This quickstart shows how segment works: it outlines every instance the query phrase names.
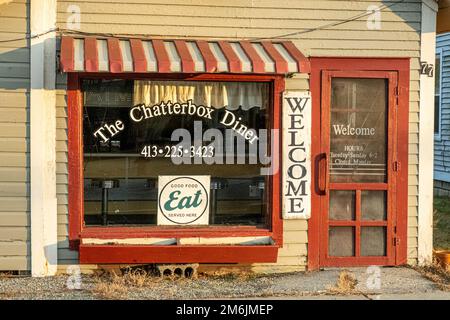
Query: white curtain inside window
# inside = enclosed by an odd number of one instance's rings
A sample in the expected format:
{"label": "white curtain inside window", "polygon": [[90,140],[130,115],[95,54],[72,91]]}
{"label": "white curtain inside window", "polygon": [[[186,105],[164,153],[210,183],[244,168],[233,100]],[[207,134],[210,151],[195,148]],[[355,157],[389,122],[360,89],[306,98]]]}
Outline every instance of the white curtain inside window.
{"label": "white curtain inside window", "polygon": [[217,108],[226,108],[232,110],[236,110],[240,108],[245,111],[255,107],[263,109],[267,108],[268,104],[268,83],[246,82],[220,82],[186,81],[157,81],[135,80],[133,97],[134,105],[143,104],[151,106],[165,102],[171,101],[173,103],[184,103],[189,100],[198,105],[202,105]]}

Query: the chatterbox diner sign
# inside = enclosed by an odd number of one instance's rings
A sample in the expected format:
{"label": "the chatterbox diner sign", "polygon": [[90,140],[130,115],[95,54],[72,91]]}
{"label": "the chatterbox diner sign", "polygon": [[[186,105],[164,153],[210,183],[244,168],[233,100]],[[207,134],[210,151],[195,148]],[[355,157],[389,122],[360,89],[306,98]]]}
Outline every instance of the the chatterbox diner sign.
{"label": "the chatterbox diner sign", "polygon": [[311,98],[309,92],[285,92],[283,96],[283,102],[282,109],[283,117],[283,144],[282,148],[283,152],[282,170],[283,182],[283,219],[308,219],[311,214]]}
{"label": "the chatterbox diner sign", "polygon": [[[173,103],[170,101],[165,102],[163,101],[159,104],[151,106],[148,106],[141,104],[135,106],[129,110],[129,116],[131,121],[135,123],[158,117],[165,116],[179,115],[186,116],[195,116],[207,119],[212,120],[216,109],[209,107],[194,104],[191,99],[184,103]],[[241,118],[236,116],[233,112],[225,109],[224,114],[218,123],[232,130],[249,142],[251,144],[255,143],[259,138],[254,131],[250,129],[245,125],[240,122]],[[125,125],[124,122],[118,119],[113,123],[106,123],[104,124],[93,132],[94,137],[99,138],[105,143],[125,129]]]}
{"label": "the chatterbox diner sign", "polygon": [[206,175],[194,176],[177,176],[166,175],[158,177],[158,208],[157,225],[207,225],[209,222],[209,202],[210,176]]}

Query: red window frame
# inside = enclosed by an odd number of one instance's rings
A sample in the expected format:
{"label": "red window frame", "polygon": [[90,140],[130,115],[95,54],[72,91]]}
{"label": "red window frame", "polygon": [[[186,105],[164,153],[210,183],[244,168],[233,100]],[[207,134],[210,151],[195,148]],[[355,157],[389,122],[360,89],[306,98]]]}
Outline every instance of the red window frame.
{"label": "red window frame", "polygon": [[[206,254],[211,257],[207,262],[248,262],[254,260],[254,262],[276,262],[276,252],[273,248],[281,247],[283,243],[283,231],[281,213],[281,176],[279,170],[271,177],[269,193],[271,197],[270,210],[271,215],[270,224],[267,229],[261,229],[251,226],[239,226],[225,227],[219,226],[191,227],[145,226],[140,227],[112,226],[85,227],[84,222],[83,156],[83,135],[81,86],[81,79],[85,78],[124,79],[143,79],[207,81],[260,82],[266,82],[271,83],[272,129],[281,130],[281,98],[285,84],[283,75],[189,74],[151,74],[125,73],[121,74],[101,73],[68,73],[67,103],[68,107],[68,134],[69,220],[69,243],[72,250],[80,250],[80,241],[84,238],[112,239],[173,237],[177,238],[188,237],[205,237],[209,238],[220,237],[269,236],[274,240],[274,245],[264,247],[272,247],[270,252],[250,246],[223,246],[217,246],[224,250],[225,256],[211,255],[211,246],[121,246],[117,245],[101,246],[89,246],[82,259],[80,253],[80,262],[104,262],[100,256],[106,258],[104,254],[98,255],[101,250],[108,250],[111,264],[120,260],[120,263],[141,261],[151,257],[155,262],[159,259],[166,259],[168,251],[178,256],[182,247],[186,247],[186,254],[191,255],[192,262],[196,260],[195,256]],[[121,258],[113,259],[114,252],[121,252],[127,247],[129,260],[125,261]],[[274,150],[280,150],[281,155],[280,140],[275,142]],[[241,253],[247,247],[247,257]],[[142,250],[148,254],[142,255]]]}
{"label": "red window frame", "polygon": [[323,91],[322,76],[323,72],[356,72],[360,77],[369,76],[375,72],[397,72],[397,91],[396,95],[398,100],[397,105],[397,139],[395,143],[397,150],[396,158],[399,165],[394,188],[396,207],[396,229],[398,242],[395,247],[395,260],[392,265],[401,265],[407,263],[407,221],[408,199],[408,148],[409,102],[410,58],[373,58],[311,57],[311,74],[310,78],[312,97],[312,157],[314,165],[312,167],[313,184],[312,191],[312,205],[313,211],[308,224],[308,270],[316,270],[321,266],[320,259],[320,252],[324,240],[321,236],[321,201],[321,193],[319,184],[323,184],[323,179],[320,175],[319,165],[321,157],[321,146],[322,134],[321,121],[322,95]]}

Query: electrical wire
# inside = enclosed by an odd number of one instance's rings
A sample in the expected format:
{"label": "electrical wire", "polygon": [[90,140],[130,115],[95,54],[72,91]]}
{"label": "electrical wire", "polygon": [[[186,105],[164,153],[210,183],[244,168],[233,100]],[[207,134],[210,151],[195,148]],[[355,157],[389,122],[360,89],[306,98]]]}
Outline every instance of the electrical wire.
{"label": "electrical wire", "polygon": [[[327,29],[344,24],[358,20],[358,19],[366,17],[374,13],[376,11],[367,11],[356,15],[342,21],[335,22],[304,30],[267,37],[258,37],[248,38],[246,39],[252,41],[267,40],[271,40],[280,39],[292,36],[305,34],[319,30]],[[91,36],[93,35],[106,37],[129,36],[131,35],[127,34],[99,33],[84,32],[76,30],[59,28],[55,28],[39,34],[16,38],[10,39],[0,40],[0,43],[6,43],[19,41],[24,40],[29,40],[38,38],[52,32],[62,33],[68,33],[82,35],[87,35]],[[402,3],[407,0],[400,0],[387,5],[383,5],[378,8],[380,12]],[[151,37],[151,35],[140,35],[140,37],[146,36],[147,37]],[[135,34],[133,37],[137,37]]]}
{"label": "electrical wire", "polygon": [[[295,32],[283,34],[275,36],[270,37],[252,38],[248,39],[254,41],[261,40],[268,40],[279,39],[291,36],[304,34],[319,30],[327,29],[336,26],[355,21],[361,18],[366,17],[374,13],[376,11],[367,11],[351,17],[345,20],[327,24],[317,27]],[[395,2],[388,5],[383,5],[378,8],[380,12],[384,10],[392,7],[401,3],[405,2],[407,0],[400,0]]]}
{"label": "electrical wire", "polygon": [[0,43],[5,43],[14,42],[18,41],[35,39],[50,33],[55,32],[57,32],[61,29],[57,28],[54,28],[32,36],[31,35],[23,37],[10,39],[0,40]]}

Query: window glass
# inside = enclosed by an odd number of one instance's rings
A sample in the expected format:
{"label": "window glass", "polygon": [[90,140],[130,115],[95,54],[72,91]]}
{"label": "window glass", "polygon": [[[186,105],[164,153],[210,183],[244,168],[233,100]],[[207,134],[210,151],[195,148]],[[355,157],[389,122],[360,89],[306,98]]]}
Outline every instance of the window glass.
{"label": "window glass", "polygon": [[337,257],[342,256],[355,256],[355,232],[354,227],[329,227],[328,251],[328,255]]}
{"label": "window glass", "polygon": [[386,256],[386,240],[387,236],[386,227],[375,227],[371,226],[369,227],[361,227],[361,256]]}
{"label": "window glass", "polygon": [[[211,175],[209,225],[244,225],[265,226],[269,205],[267,176],[261,174],[262,161],[252,160],[252,156],[269,151],[270,145],[264,137],[266,129],[270,128],[269,96],[270,88],[268,83],[235,82],[160,81],[87,79],[82,81],[83,101],[84,182],[84,217],[86,225],[157,225],[158,176],[165,175],[185,176],[202,175]],[[181,139],[174,139],[173,135],[179,128],[181,133],[188,135],[191,148],[179,148]],[[192,163],[178,163],[183,157]]]}
{"label": "window glass", "polygon": [[387,79],[339,78],[333,78],[331,86],[330,145],[330,181],[344,183],[359,182],[386,182],[387,178],[387,84]]}
{"label": "window glass", "polygon": [[330,190],[329,207],[329,220],[355,220],[355,191],[351,190]]}
{"label": "window glass", "polygon": [[365,190],[361,192],[361,219],[363,220],[372,221],[376,220],[381,221],[387,220],[387,195],[386,191],[382,190]]}

